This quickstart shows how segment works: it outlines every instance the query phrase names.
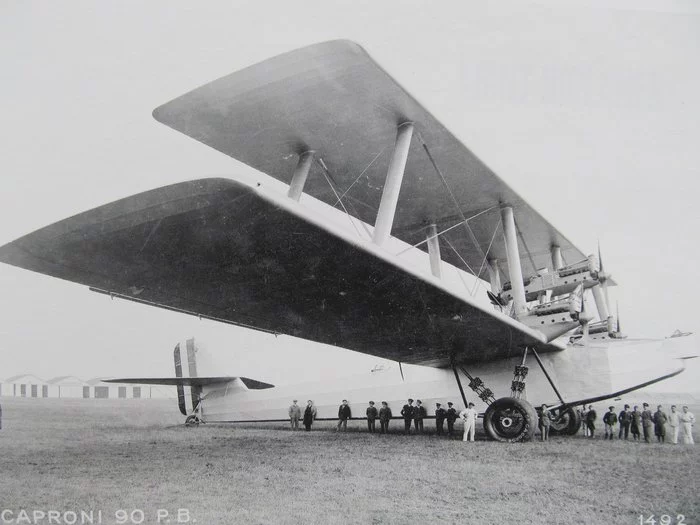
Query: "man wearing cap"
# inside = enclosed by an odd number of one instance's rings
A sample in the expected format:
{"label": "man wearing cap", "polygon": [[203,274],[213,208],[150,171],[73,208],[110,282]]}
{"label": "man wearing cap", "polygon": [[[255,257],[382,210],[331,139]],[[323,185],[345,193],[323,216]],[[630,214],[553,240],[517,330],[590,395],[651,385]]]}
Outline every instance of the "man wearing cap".
{"label": "man wearing cap", "polygon": [[642,421],[642,427],[644,439],[646,443],[650,443],[650,437],[652,430],[653,424],[653,416],[649,408],[649,403],[643,403],[643,409],[641,417]]}
{"label": "man wearing cap", "polygon": [[351,410],[346,399],[343,399],[338,411],[338,422],[336,431],[340,430],[342,425],[343,431],[347,431],[347,422],[351,417]]}
{"label": "man wearing cap", "polygon": [[623,434],[626,441],[628,439],[631,422],[631,412],[629,411],[630,407],[627,403],[626,405],[625,403],[623,411],[620,412],[618,418],[620,426],[619,435],[618,434],[619,439],[623,439]]}
{"label": "man wearing cap", "polygon": [[375,405],[374,401],[369,401],[369,406],[366,410],[368,429],[370,433],[375,433],[375,421],[378,416],[378,412],[374,405]]}
{"label": "man wearing cap", "polygon": [[476,410],[474,408],[475,404],[470,402],[467,408],[460,412],[459,416],[464,422],[464,430],[463,441],[475,441],[475,430],[477,414]]}
{"label": "man wearing cap", "polygon": [[416,400],[416,406],[414,407],[414,411],[413,415],[415,428],[417,433],[423,433],[423,420],[427,415],[426,409],[422,405],[421,400]]}
{"label": "man wearing cap", "polygon": [[678,440],[680,427],[680,415],[676,409],[676,405],[671,405],[671,411],[668,416],[668,422],[671,429],[671,442],[674,444],[678,444]]}
{"label": "man wearing cap", "polygon": [[407,401],[407,404],[404,405],[400,413],[404,419],[405,427],[405,433],[407,436],[410,432],[411,423],[413,419],[415,407],[413,405],[413,399],[409,398]]}
{"label": "man wearing cap", "polygon": [[630,415],[631,417],[631,423],[630,427],[632,435],[634,440],[639,440],[640,436],[640,430],[642,425],[641,418],[641,412],[639,412],[638,408],[639,407],[635,405],[633,410]]}
{"label": "man wearing cap", "polygon": [[297,400],[293,400],[293,404],[289,408],[289,414],[291,425],[292,430],[299,430],[299,420],[301,417],[301,409],[297,404]]}
{"label": "man wearing cap", "polygon": [[443,428],[444,422],[446,415],[446,411],[442,408],[440,403],[436,403],[435,417],[436,419],[436,430],[437,435],[443,435]]}
{"label": "man wearing cap", "polygon": [[381,433],[383,434],[388,432],[388,428],[389,422],[392,418],[392,414],[391,410],[386,401],[382,401],[382,407],[379,411],[379,417],[380,421]]}
{"label": "man wearing cap", "polygon": [[605,413],[603,419],[605,430],[605,439],[610,439],[611,441],[614,437],[615,429],[618,419],[614,411],[615,406],[610,406],[609,411]]}
{"label": "man wearing cap", "polygon": [[692,427],[695,422],[695,416],[689,411],[687,406],[683,406],[682,411],[680,415],[680,420],[682,427],[683,444],[694,444],[694,441],[692,433]]}
{"label": "man wearing cap", "polygon": [[458,416],[456,410],[453,406],[453,402],[448,402],[448,408],[446,412],[447,428],[447,432],[449,437],[451,437],[453,433],[454,429],[454,424]]}
{"label": "man wearing cap", "polygon": [[668,418],[662,410],[662,405],[658,405],[657,410],[654,414],[653,417],[655,432],[655,434],[659,443],[663,443],[665,440],[665,425],[668,420]]}

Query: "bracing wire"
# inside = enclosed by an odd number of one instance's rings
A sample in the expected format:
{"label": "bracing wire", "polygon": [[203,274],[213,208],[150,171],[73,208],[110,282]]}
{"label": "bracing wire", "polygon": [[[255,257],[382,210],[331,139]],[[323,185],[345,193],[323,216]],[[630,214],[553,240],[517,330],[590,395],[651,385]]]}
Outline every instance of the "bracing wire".
{"label": "bracing wire", "polygon": [[[317,160],[322,169],[324,177],[326,181],[330,187],[338,201],[341,205],[347,216],[350,222],[360,238],[362,235],[355,224],[352,218],[344,204],[336,191],[334,186],[331,181],[329,172],[321,157],[317,159]],[[371,238],[371,234],[366,226],[363,221],[360,221],[368,236]]]}
{"label": "bracing wire", "polygon": [[365,168],[360,174],[344,192],[340,196],[336,202],[333,206],[337,205],[343,197],[347,196],[346,195],[365,173],[374,163],[382,154],[386,150],[386,146],[381,149],[373,159]]}

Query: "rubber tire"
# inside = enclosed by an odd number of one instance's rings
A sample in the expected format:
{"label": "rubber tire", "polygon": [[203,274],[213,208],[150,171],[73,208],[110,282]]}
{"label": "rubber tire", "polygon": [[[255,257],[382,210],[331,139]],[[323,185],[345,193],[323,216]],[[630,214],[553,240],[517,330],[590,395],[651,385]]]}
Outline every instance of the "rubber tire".
{"label": "rubber tire", "polygon": [[558,423],[552,422],[550,429],[550,435],[575,435],[579,430],[582,422],[578,411],[573,408],[569,407],[563,413],[559,415],[560,422]]}
{"label": "rubber tire", "polygon": [[189,415],[186,419],[185,422],[185,426],[188,427],[195,427],[199,425],[199,420],[197,416],[193,415]]}
{"label": "rubber tire", "polygon": [[[498,442],[515,442],[530,441],[534,439],[538,421],[537,413],[530,403],[521,399],[506,397],[494,401],[486,410],[483,421],[484,429],[488,437]],[[507,427],[503,425],[506,417],[514,421]]]}

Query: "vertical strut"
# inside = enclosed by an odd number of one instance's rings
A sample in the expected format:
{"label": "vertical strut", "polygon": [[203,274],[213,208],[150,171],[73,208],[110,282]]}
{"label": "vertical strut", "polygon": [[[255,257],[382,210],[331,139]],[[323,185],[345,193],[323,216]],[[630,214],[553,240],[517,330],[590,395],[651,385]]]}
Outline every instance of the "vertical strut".
{"label": "vertical strut", "polygon": [[512,207],[506,206],[501,208],[501,212],[502,218],[510,278],[514,303],[516,318],[527,310],[525,295],[525,291],[522,274],[514,217]]}
{"label": "vertical strut", "polygon": [[307,150],[300,155],[288,192],[288,197],[296,201],[299,201],[305,185],[313,159],[314,151],[310,150]]}
{"label": "vertical strut", "polygon": [[441,257],[439,241],[437,234],[437,228],[435,224],[431,224],[428,229],[428,233],[427,242],[432,274],[436,277],[441,278]]}
{"label": "vertical strut", "polygon": [[491,292],[495,294],[499,294],[502,288],[500,276],[500,272],[497,263],[498,261],[495,259],[488,259],[487,264],[487,268],[489,273],[491,289]]}
{"label": "vertical strut", "polygon": [[554,245],[551,247],[551,251],[552,265],[554,270],[559,270],[563,265],[561,254],[561,247]]}
{"label": "vertical strut", "polygon": [[604,321],[608,319],[609,315],[605,298],[603,294],[602,287],[600,284],[598,284],[592,287],[592,291],[597,309],[599,314],[600,320]]}
{"label": "vertical strut", "polygon": [[412,122],[406,122],[398,126],[395,147],[391,157],[377,216],[373,238],[373,242],[378,245],[382,245],[390,235],[397,204],[414,127]]}

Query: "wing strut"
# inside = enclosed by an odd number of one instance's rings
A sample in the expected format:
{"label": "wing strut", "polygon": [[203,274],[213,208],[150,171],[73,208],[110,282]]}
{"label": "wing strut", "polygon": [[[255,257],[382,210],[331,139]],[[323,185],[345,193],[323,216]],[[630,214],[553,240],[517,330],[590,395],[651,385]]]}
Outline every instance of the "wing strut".
{"label": "wing strut", "polygon": [[540,367],[553,389],[563,406],[567,404],[566,403],[561,395],[554,382],[547,371],[542,362],[534,347],[531,349],[534,356]]}
{"label": "wing strut", "polygon": [[467,408],[467,401],[457,369],[453,364],[452,368],[459,388],[462,399],[463,399],[464,407]]}
{"label": "wing strut", "polygon": [[314,154],[314,150],[308,150],[300,154],[297,166],[294,172],[288,191],[288,197],[298,202],[303,192],[303,191],[313,160]]}
{"label": "wing strut", "polygon": [[413,122],[404,122],[398,126],[395,147],[391,157],[378,212],[376,218],[373,242],[381,246],[390,236],[397,204],[414,127]]}

